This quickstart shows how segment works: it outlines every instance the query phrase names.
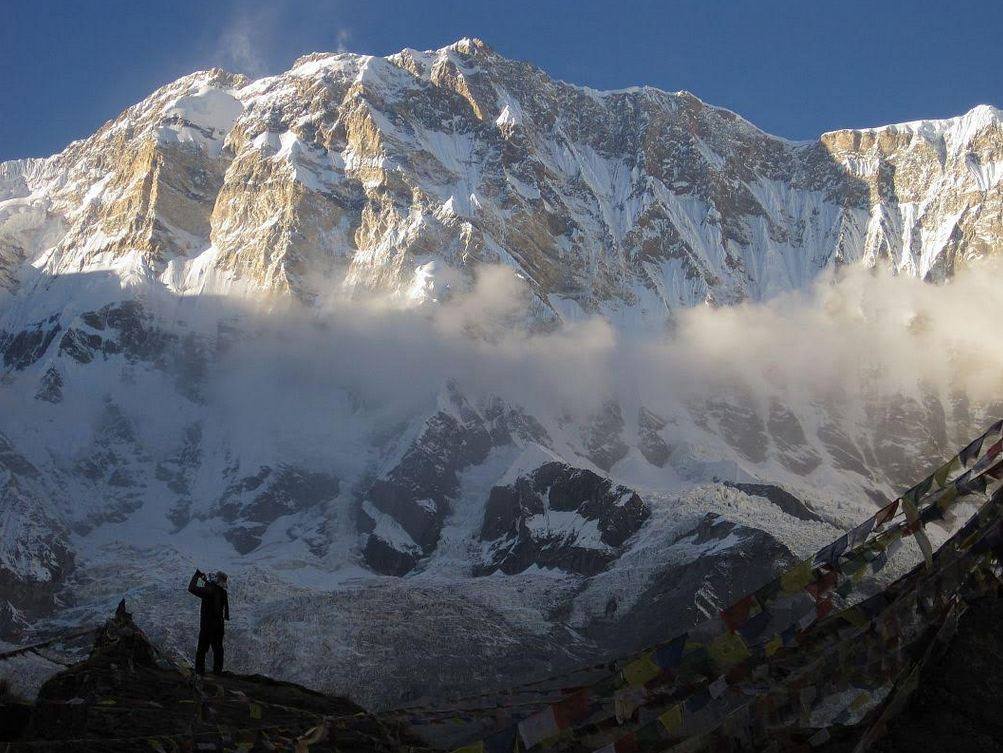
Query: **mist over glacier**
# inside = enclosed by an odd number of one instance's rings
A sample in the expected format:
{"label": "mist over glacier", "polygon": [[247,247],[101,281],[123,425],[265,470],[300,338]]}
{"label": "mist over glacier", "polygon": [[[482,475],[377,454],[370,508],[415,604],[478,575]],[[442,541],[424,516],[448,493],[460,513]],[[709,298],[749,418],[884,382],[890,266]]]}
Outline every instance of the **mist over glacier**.
{"label": "mist over glacier", "polygon": [[[245,434],[304,434],[300,450],[307,453],[325,433],[333,437],[361,411],[390,426],[433,404],[443,385],[452,380],[472,399],[499,397],[537,412],[585,420],[609,400],[670,415],[701,399],[739,389],[764,406],[772,396],[797,409],[834,400],[851,410],[899,394],[914,396],[926,393],[987,406],[999,400],[1003,359],[1003,328],[997,326],[1003,295],[994,283],[1000,264],[990,260],[962,272],[945,284],[933,285],[881,269],[849,268],[824,275],[806,290],[731,306],[702,306],[676,311],[666,328],[624,331],[600,317],[533,327],[526,314],[530,294],[524,282],[506,266],[482,266],[472,280],[433,304],[415,307],[394,297],[333,295],[308,309],[288,300],[265,309],[243,302],[235,304],[245,337],[236,337],[221,350],[208,379],[204,397],[234,427],[250,421]],[[220,309],[200,300],[194,316],[185,314],[185,299],[178,299],[176,314],[194,331],[215,329],[216,322],[235,319],[229,302]]]}
{"label": "mist over glacier", "polygon": [[[854,267],[823,275],[807,289],[731,306],[701,306],[674,311],[666,327],[622,329],[599,316],[557,322],[532,320],[528,285],[508,267],[483,265],[468,279],[459,276],[439,299],[419,305],[399,297],[335,292],[309,306],[287,299],[262,301],[221,297],[177,297],[158,286],[130,289],[158,325],[197,342],[197,392],[192,396],[176,387],[184,362],[137,380],[134,365],[115,368],[65,386],[63,410],[72,410],[71,427],[45,418],[52,405],[26,397],[36,386],[27,379],[0,392],[6,428],[23,425],[58,454],[86,444],[107,400],[112,398],[152,446],[179,432],[184,422],[204,415],[248,452],[275,452],[303,465],[331,467],[339,476],[356,476],[373,458],[362,452],[432,408],[447,383],[477,403],[499,398],[532,414],[571,424],[584,424],[607,404],[618,404],[626,417],[647,408],[679,428],[681,436],[707,401],[732,394],[766,418],[772,402],[784,405],[808,425],[819,405],[859,418],[862,431],[873,432],[880,418],[868,409],[897,397],[938,400],[947,405],[967,403],[975,415],[999,402],[1003,333],[997,322],[1003,295],[993,283],[1000,265],[989,260],[960,273],[947,283],[934,285],[883,270]],[[624,479],[645,486],[675,488],[681,479],[669,471],[632,478]],[[908,430],[885,422],[881,431]],[[961,425],[958,436],[977,427]],[[55,432],[43,440],[48,424]]]}

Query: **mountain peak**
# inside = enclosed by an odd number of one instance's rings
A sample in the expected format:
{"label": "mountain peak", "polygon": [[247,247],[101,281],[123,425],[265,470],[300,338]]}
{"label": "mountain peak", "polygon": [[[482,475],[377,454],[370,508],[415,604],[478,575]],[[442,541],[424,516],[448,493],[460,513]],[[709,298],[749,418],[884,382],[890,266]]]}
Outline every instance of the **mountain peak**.
{"label": "mountain peak", "polygon": [[291,65],[290,70],[294,70],[302,67],[306,65],[339,58],[344,57],[349,57],[354,58],[360,56],[355,53],[347,52],[330,52],[316,51],[299,56],[295,59]]}
{"label": "mountain peak", "polygon": [[856,133],[866,134],[895,133],[919,135],[933,137],[950,134],[956,137],[956,141],[966,142],[987,126],[1003,122],[1003,111],[989,104],[978,104],[963,114],[946,118],[916,120],[863,128],[850,128],[840,129],[823,134],[823,138],[833,134]]}
{"label": "mountain peak", "polygon": [[494,54],[494,50],[482,40],[478,38],[464,37],[444,48],[454,50],[464,54],[472,55],[483,54]]}
{"label": "mountain peak", "polygon": [[[892,250],[884,233],[870,233],[868,216],[898,209],[868,204],[861,185],[879,180],[873,154],[895,161],[896,189],[916,200],[940,189],[929,182],[929,170],[950,172],[952,212],[990,243],[998,234],[990,213],[958,213],[1000,182],[989,124],[1000,122],[1000,111],[985,104],[958,118],[901,124],[823,137],[822,148],[838,158],[817,160],[815,150],[764,133],[732,111],[708,104],[690,92],[638,87],[602,92],[557,81],[535,67],[507,60],[479,38],[465,37],[437,50],[407,50],[385,57],[321,51],[299,57],[289,71],[253,82],[218,68],[193,73],[159,89],[58,159],[4,170],[4,195],[24,197],[44,183],[54,190],[39,200],[30,224],[22,212],[1,241],[4,288],[16,288],[16,268],[37,258],[65,228],[72,228],[52,258],[75,269],[142,249],[155,262],[192,266],[198,251],[212,248],[214,275],[191,278],[229,289],[238,278],[249,289],[280,289],[310,299],[333,268],[349,287],[406,294],[433,268],[445,274],[481,259],[504,260],[534,282],[540,306],[560,317],[638,308],[657,321],[669,310],[713,298],[720,302],[761,298],[802,285],[828,264],[889,255],[911,273],[925,276],[936,264],[953,266],[954,252],[934,233],[921,249]],[[793,217],[764,186],[777,179],[812,194],[805,217]],[[989,136],[976,164],[910,152],[929,144],[957,159],[980,134]],[[413,223],[390,208],[407,193],[422,221]],[[271,235],[257,236],[243,222],[260,214]],[[119,157],[134,152],[145,155],[134,162]],[[947,219],[926,217],[922,227]]]}

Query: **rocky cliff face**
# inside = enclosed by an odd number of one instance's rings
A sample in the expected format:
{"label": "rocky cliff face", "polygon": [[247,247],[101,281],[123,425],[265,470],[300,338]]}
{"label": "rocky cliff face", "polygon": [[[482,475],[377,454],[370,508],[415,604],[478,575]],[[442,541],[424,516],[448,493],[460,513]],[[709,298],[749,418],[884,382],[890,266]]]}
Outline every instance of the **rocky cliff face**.
{"label": "rocky cliff face", "polygon": [[489,564],[484,567],[485,572],[520,573],[532,565],[591,575],[604,569],[650,516],[650,510],[634,490],[614,484],[590,471],[551,461],[516,479],[512,483],[493,487],[487,501],[480,539],[492,544]]}
{"label": "rocky cliff face", "polygon": [[628,312],[658,321],[672,308],[705,300],[727,303],[799,287],[824,268],[865,259],[925,278],[942,279],[970,260],[992,253],[999,240],[1003,139],[999,110],[983,106],[957,118],[826,134],[818,142],[793,143],[764,134],[734,113],[707,105],[687,92],[669,93],[647,88],[602,93],[553,80],[529,64],[508,60],[475,39],[434,51],[406,50],[383,59],[344,53],[301,57],[287,73],[252,82],[219,70],[196,73],[168,85],[53,158],[5,163],[0,172],[0,279],[8,290],[25,283],[18,269],[27,263],[51,273],[112,269],[155,280],[179,292],[269,291],[311,300],[337,285],[421,299],[442,297],[479,261],[509,264],[531,281],[543,315],[574,316],[583,311]]}
{"label": "rocky cliff face", "polygon": [[[508,60],[474,39],[433,51],[406,50],[386,58],[341,54],[307,55],[281,75],[253,81],[218,70],[195,73],[164,87],[57,156],[0,163],[0,628],[18,639],[40,626],[100,613],[130,588],[166,645],[186,647],[184,580],[190,567],[223,567],[239,586],[236,663],[387,703],[419,692],[435,669],[449,688],[497,685],[628,648],[624,628],[643,619],[651,638],[708,614],[779,564],[822,544],[998,415],[954,392],[931,387],[894,396],[841,396],[797,403],[724,382],[656,408],[631,394],[573,406],[549,404],[518,358],[511,359],[507,395],[451,374],[400,409],[393,394],[363,400],[364,384],[396,368],[417,374],[432,351],[381,361],[400,342],[362,339],[373,366],[360,378],[343,380],[342,353],[305,369],[252,349],[264,329],[321,351],[331,318],[281,318],[290,306],[317,313],[334,294],[359,300],[385,297],[416,321],[462,297],[485,262],[513,268],[530,291],[500,327],[547,333],[596,313],[621,333],[663,328],[683,306],[756,300],[799,288],[833,266],[882,264],[935,283],[1000,247],[1003,140],[1000,111],[984,106],[958,118],[827,134],[815,143],[786,142],[690,95],[644,88],[603,93],[555,81],[529,64]],[[464,344],[488,342],[498,333],[462,325]],[[570,351],[549,379],[579,379]],[[435,655],[443,643],[465,647],[447,659]],[[328,655],[334,674],[302,657]]]}

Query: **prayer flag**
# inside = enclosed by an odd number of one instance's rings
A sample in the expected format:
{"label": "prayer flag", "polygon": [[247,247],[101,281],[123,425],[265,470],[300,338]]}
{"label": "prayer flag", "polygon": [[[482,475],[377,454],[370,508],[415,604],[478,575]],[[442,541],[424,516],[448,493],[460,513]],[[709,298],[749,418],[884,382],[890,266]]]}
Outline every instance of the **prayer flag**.
{"label": "prayer flag", "polygon": [[903,498],[903,508],[905,512],[914,536],[922,551],[928,569],[933,568],[933,555],[932,546],[928,538],[922,528],[922,524],[919,518],[919,514],[915,506],[909,501]]}
{"label": "prayer flag", "polygon": [[720,614],[723,621],[729,631],[736,632],[746,621],[753,612],[753,608],[756,607],[756,614],[759,610],[754,596],[750,595],[740,600],[727,609],[723,610]]}
{"label": "prayer flag", "polygon": [[519,722],[518,726],[519,734],[526,748],[531,748],[541,741],[559,734],[560,730],[552,706],[547,708]]}
{"label": "prayer flag", "polygon": [[614,710],[617,721],[621,725],[633,717],[634,713],[647,700],[647,694],[643,686],[628,686],[617,691],[614,697]]}
{"label": "prayer flag", "polygon": [[875,525],[875,516],[871,518],[859,525],[848,533],[848,548],[851,549],[855,548],[867,540],[868,537]]}
{"label": "prayer flag", "polygon": [[898,509],[899,501],[895,500],[885,506],[875,514],[875,528],[881,528],[884,524],[893,519]]}
{"label": "prayer flag", "polygon": [[938,486],[942,488],[946,486],[948,477],[953,470],[958,470],[963,466],[958,456],[956,455],[947,463],[939,469],[934,475],[934,479]]}
{"label": "prayer flag", "polygon": [[712,698],[716,699],[721,697],[727,691],[728,685],[727,679],[723,676],[721,676],[708,686],[708,691]]}
{"label": "prayer flag", "polygon": [[724,633],[708,645],[708,653],[717,666],[725,670],[746,659],[749,655],[749,650],[741,636],[733,633]]}
{"label": "prayer flag", "polygon": [[656,649],[653,655],[655,663],[663,670],[669,670],[678,667],[681,661],[688,636],[688,634],[684,634],[675,638],[667,644]]}
{"label": "prayer flag", "polygon": [[591,701],[591,695],[588,689],[584,689],[570,695],[553,705],[554,715],[559,728],[565,729],[588,716],[589,708]]}
{"label": "prayer flag", "polygon": [[815,556],[815,564],[825,564],[836,565],[844,551],[846,550],[849,537],[845,534],[818,552]]}
{"label": "prayer flag", "polygon": [[813,579],[813,573],[812,564],[809,560],[799,564],[781,575],[781,586],[783,591],[788,594],[795,593],[804,589]]}
{"label": "prayer flag", "polygon": [[772,621],[772,615],[765,611],[761,611],[757,614],[747,619],[745,623],[738,631],[745,641],[749,642],[759,637],[770,625]]}
{"label": "prayer flag", "polygon": [[983,435],[975,440],[963,449],[959,454],[959,459],[962,465],[967,468],[973,462],[980,452],[984,441],[986,437]]}
{"label": "prayer flag", "polygon": [[662,670],[654,660],[651,653],[647,653],[624,667],[622,673],[625,680],[632,685],[642,685],[658,676]]}
{"label": "prayer flag", "polygon": [[764,649],[766,656],[771,656],[777,652],[784,644],[780,634],[775,634],[771,640],[765,644]]}
{"label": "prayer flag", "polygon": [[682,727],[683,721],[683,708],[681,704],[676,704],[661,714],[658,719],[665,731],[672,735],[676,734],[678,730]]}

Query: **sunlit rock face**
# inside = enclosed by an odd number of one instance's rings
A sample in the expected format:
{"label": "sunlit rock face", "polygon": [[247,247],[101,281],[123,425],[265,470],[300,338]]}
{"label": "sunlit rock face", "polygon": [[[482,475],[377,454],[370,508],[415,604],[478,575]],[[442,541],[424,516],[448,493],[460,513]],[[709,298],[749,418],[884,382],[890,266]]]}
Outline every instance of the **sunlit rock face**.
{"label": "sunlit rock face", "polygon": [[445,295],[460,273],[485,260],[510,265],[528,279],[544,308],[565,317],[596,311],[659,321],[673,308],[706,300],[727,303],[800,287],[826,267],[858,261],[886,263],[907,274],[938,280],[1000,245],[1003,136],[999,111],[983,105],[958,118],[825,134],[816,142],[795,143],[767,135],[732,112],[707,105],[687,92],[669,93],[650,88],[600,92],[555,81],[531,65],[501,57],[479,40],[465,40],[436,51],[406,50],[386,58],[341,53],[306,55],[284,74],[253,81],[218,70],[195,73],[166,86],[51,159],[5,162],[0,170],[0,283],[9,290],[19,285],[18,267],[29,262],[52,272],[115,268],[186,292],[257,291],[288,293],[309,302],[337,287],[384,291],[424,301]]}

